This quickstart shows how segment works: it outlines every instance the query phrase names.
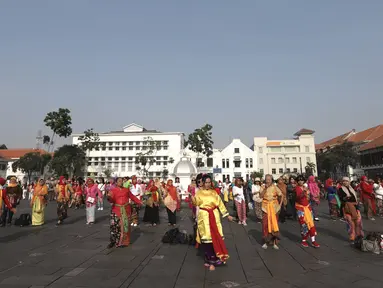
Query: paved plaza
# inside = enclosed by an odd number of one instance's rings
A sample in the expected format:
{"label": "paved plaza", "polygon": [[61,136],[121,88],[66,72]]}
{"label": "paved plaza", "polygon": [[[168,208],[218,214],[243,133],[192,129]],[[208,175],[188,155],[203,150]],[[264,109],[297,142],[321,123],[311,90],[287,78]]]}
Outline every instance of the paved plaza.
{"label": "paved plaza", "polygon": [[[249,219],[247,228],[224,220],[224,228],[230,259],[226,266],[217,268],[215,272],[209,272],[203,266],[203,260],[194,247],[186,245],[169,245],[161,243],[161,239],[167,228],[164,208],[161,212],[162,224],[156,227],[147,227],[142,225],[132,233],[133,243],[129,248],[108,250],[109,230],[108,220],[109,206],[103,211],[97,211],[97,223],[91,227],[85,226],[85,210],[69,210],[69,217],[63,226],[56,228],[55,203],[50,203],[47,208],[46,216],[47,222],[44,227],[6,227],[0,229],[0,287],[85,287],[174,288],[257,287],[338,287],[383,287],[383,255],[375,255],[354,250],[348,245],[345,224],[339,221],[334,222],[329,219],[325,203],[321,206],[321,220],[317,225],[321,249],[299,247],[300,238],[298,223],[290,221],[280,225],[282,236],[279,252],[272,249],[264,251],[261,247],[261,225]],[[185,207],[179,214],[178,220],[180,228],[192,232],[189,209]],[[375,222],[364,221],[366,231],[382,231],[383,220],[379,219]],[[17,214],[30,212],[24,200]]]}

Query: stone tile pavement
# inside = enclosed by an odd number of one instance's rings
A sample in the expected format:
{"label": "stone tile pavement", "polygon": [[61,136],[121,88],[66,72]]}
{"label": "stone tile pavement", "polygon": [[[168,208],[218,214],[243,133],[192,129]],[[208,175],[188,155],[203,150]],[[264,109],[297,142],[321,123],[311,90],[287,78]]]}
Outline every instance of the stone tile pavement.
{"label": "stone tile pavement", "polygon": [[[324,202],[321,207],[321,220],[317,225],[321,249],[308,248],[304,249],[299,244],[300,237],[298,223],[291,221],[280,225],[282,237],[279,251],[269,249],[265,251],[261,247],[261,226],[250,219],[247,228],[224,220],[224,228],[227,246],[231,257],[226,266],[217,268],[214,272],[207,271],[203,265],[203,258],[195,248],[187,245],[163,245],[160,240],[167,229],[164,210],[160,211],[162,224],[156,227],[147,227],[143,225],[133,230],[131,247],[121,249],[106,250],[109,238],[108,209],[97,212],[97,223],[91,227],[85,226],[85,210],[69,210],[69,217],[63,226],[55,228],[55,204],[51,202],[46,211],[47,224],[42,227],[6,227],[0,229],[0,287],[120,287],[139,288],[144,287],[161,288],[270,287],[296,287],[300,288],[309,287],[383,287],[383,255],[376,255],[359,252],[349,247],[344,223],[331,221],[327,215],[327,209]],[[179,227],[191,232],[191,222],[189,216],[189,209],[185,207],[178,216]],[[383,220],[379,219],[374,222],[364,221],[365,229],[371,231],[383,231]],[[25,200],[17,214],[26,213],[29,209]]]}

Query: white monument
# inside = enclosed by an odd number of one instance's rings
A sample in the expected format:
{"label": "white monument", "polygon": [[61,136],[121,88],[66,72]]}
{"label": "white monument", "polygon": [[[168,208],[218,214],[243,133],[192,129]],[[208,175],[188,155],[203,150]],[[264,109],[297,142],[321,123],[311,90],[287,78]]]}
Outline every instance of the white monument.
{"label": "white monument", "polygon": [[[178,163],[174,166],[173,171],[171,175],[174,180],[177,176],[180,180],[180,183],[184,194],[191,182],[192,177],[196,177],[197,173],[197,170],[195,166],[192,162],[190,157],[188,157],[186,153],[183,153],[183,156]],[[186,196],[182,194],[183,198]]]}

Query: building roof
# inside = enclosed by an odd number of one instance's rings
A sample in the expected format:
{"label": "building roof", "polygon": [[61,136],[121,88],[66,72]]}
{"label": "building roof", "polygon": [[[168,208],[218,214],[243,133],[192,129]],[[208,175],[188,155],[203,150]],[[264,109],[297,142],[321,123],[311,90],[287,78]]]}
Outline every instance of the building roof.
{"label": "building roof", "polygon": [[381,147],[383,147],[383,135],[379,137],[368,143],[363,145],[360,147],[360,151],[364,151]]}
{"label": "building roof", "polygon": [[355,132],[355,130],[350,130],[352,131],[348,131],[348,132],[338,136],[331,139],[315,145],[315,149],[318,150],[323,149],[327,147],[331,147],[342,143],[347,140],[347,138]]}
{"label": "building roof", "polygon": [[297,136],[306,135],[311,135],[315,133],[315,131],[309,129],[303,128],[301,129],[293,135]]}
{"label": "building roof", "polygon": [[[357,144],[370,143],[375,140],[383,136],[383,124],[358,132],[357,131],[356,133],[354,129],[346,133],[326,141],[316,145],[316,150],[325,149],[323,148],[330,147],[344,143],[346,141],[351,142]],[[365,145],[363,145],[364,149],[365,151]]]}
{"label": "building roof", "polygon": [[42,154],[49,153],[46,151],[41,149],[25,148],[21,148],[19,149],[12,149],[0,150],[0,157],[11,159],[16,159],[20,158],[26,154],[32,152],[37,152]]}
{"label": "building roof", "polygon": [[5,144],[1,144],[0,147],[0,149],[8,149],[6,145]]}

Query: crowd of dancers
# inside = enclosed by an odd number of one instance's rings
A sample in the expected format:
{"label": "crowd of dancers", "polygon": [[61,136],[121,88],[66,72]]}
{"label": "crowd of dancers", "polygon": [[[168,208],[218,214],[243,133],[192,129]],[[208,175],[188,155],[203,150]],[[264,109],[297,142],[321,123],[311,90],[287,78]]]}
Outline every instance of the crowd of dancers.
{"label": "crowd of dancers", "polygon": [[[52,180],[48,183],[41,177],[33,187],[33,193],[29,198],[31,209],[33,227],[43,225],[45,220],[45,207],[49,201],[57,201],[57,226],[62,225],[67,217],[69,208],[79,209],[85,206],[86,224],[91,226],[96,220],[96,210],[103,210],[105,198],[111,205],[110,216],[110,239],[109,248],[129,246],[130,242],[130,233],[132,228],[140,224],[140,213],[144,209],[143,222],[154,227],[160,223],[159,209],[162,204],[166,207],[169,226],[176,226],[177,222],[176,212],[180,210],[182,200],[186,201],[191,209],[195,228],[197,247],[204,251],[205,259],[205,266],[212,270],[217,266],[225,263],[230,256],[225,245],[221,219],[226,217],[230,221],[237,221],[239,225],[247,226],[247,216],[253,211],[256,221],[262,224],[263,243],[262,248],[267,249],[271,247],[277,250],[280,239],[279,224],[289,218],[300,223],[301,246],[320,248],[316,238],[317,232],[314,221],[319,221],[317,210],[320,200],[326,198],[329,204],[329,213],[333,220],[345,221],[351,244],[358,237],[364,237],[360,207],[364,205],[364,211],[367,219],[374,220],[374,214],[381,215],[383,188],[382,182],[374,183],[363,176],[360,183],[353,183],[347,176],[336,183],[330,178],[322,185],[313,175],[306,179],[302,174],[295,177],[281,177],[275,181],[271,175],[266,175],[264,179],[256,178],[244,182],[242,178],[236,178],[231,182],[227,180],[223,183],[214,181],[209,174],[200,174],[191,179],[190,185],[184,190],[178,178],[165,182],[157,179],[144,183],[135,176],[111,179],[107,184],[101,178],[99,182],[90,177],[84,181],[80,178],[72,179],[61,176],[55,184]],[[0,188],[1,226],[11,225],[13,216],[21,199],[25,198],[22,187],[15,177],[11,177],[8,183],[0,177]],[[232,203],[235,215],[230,216],[226,208]],[[53,189],[53,196],[49,194]]]}

